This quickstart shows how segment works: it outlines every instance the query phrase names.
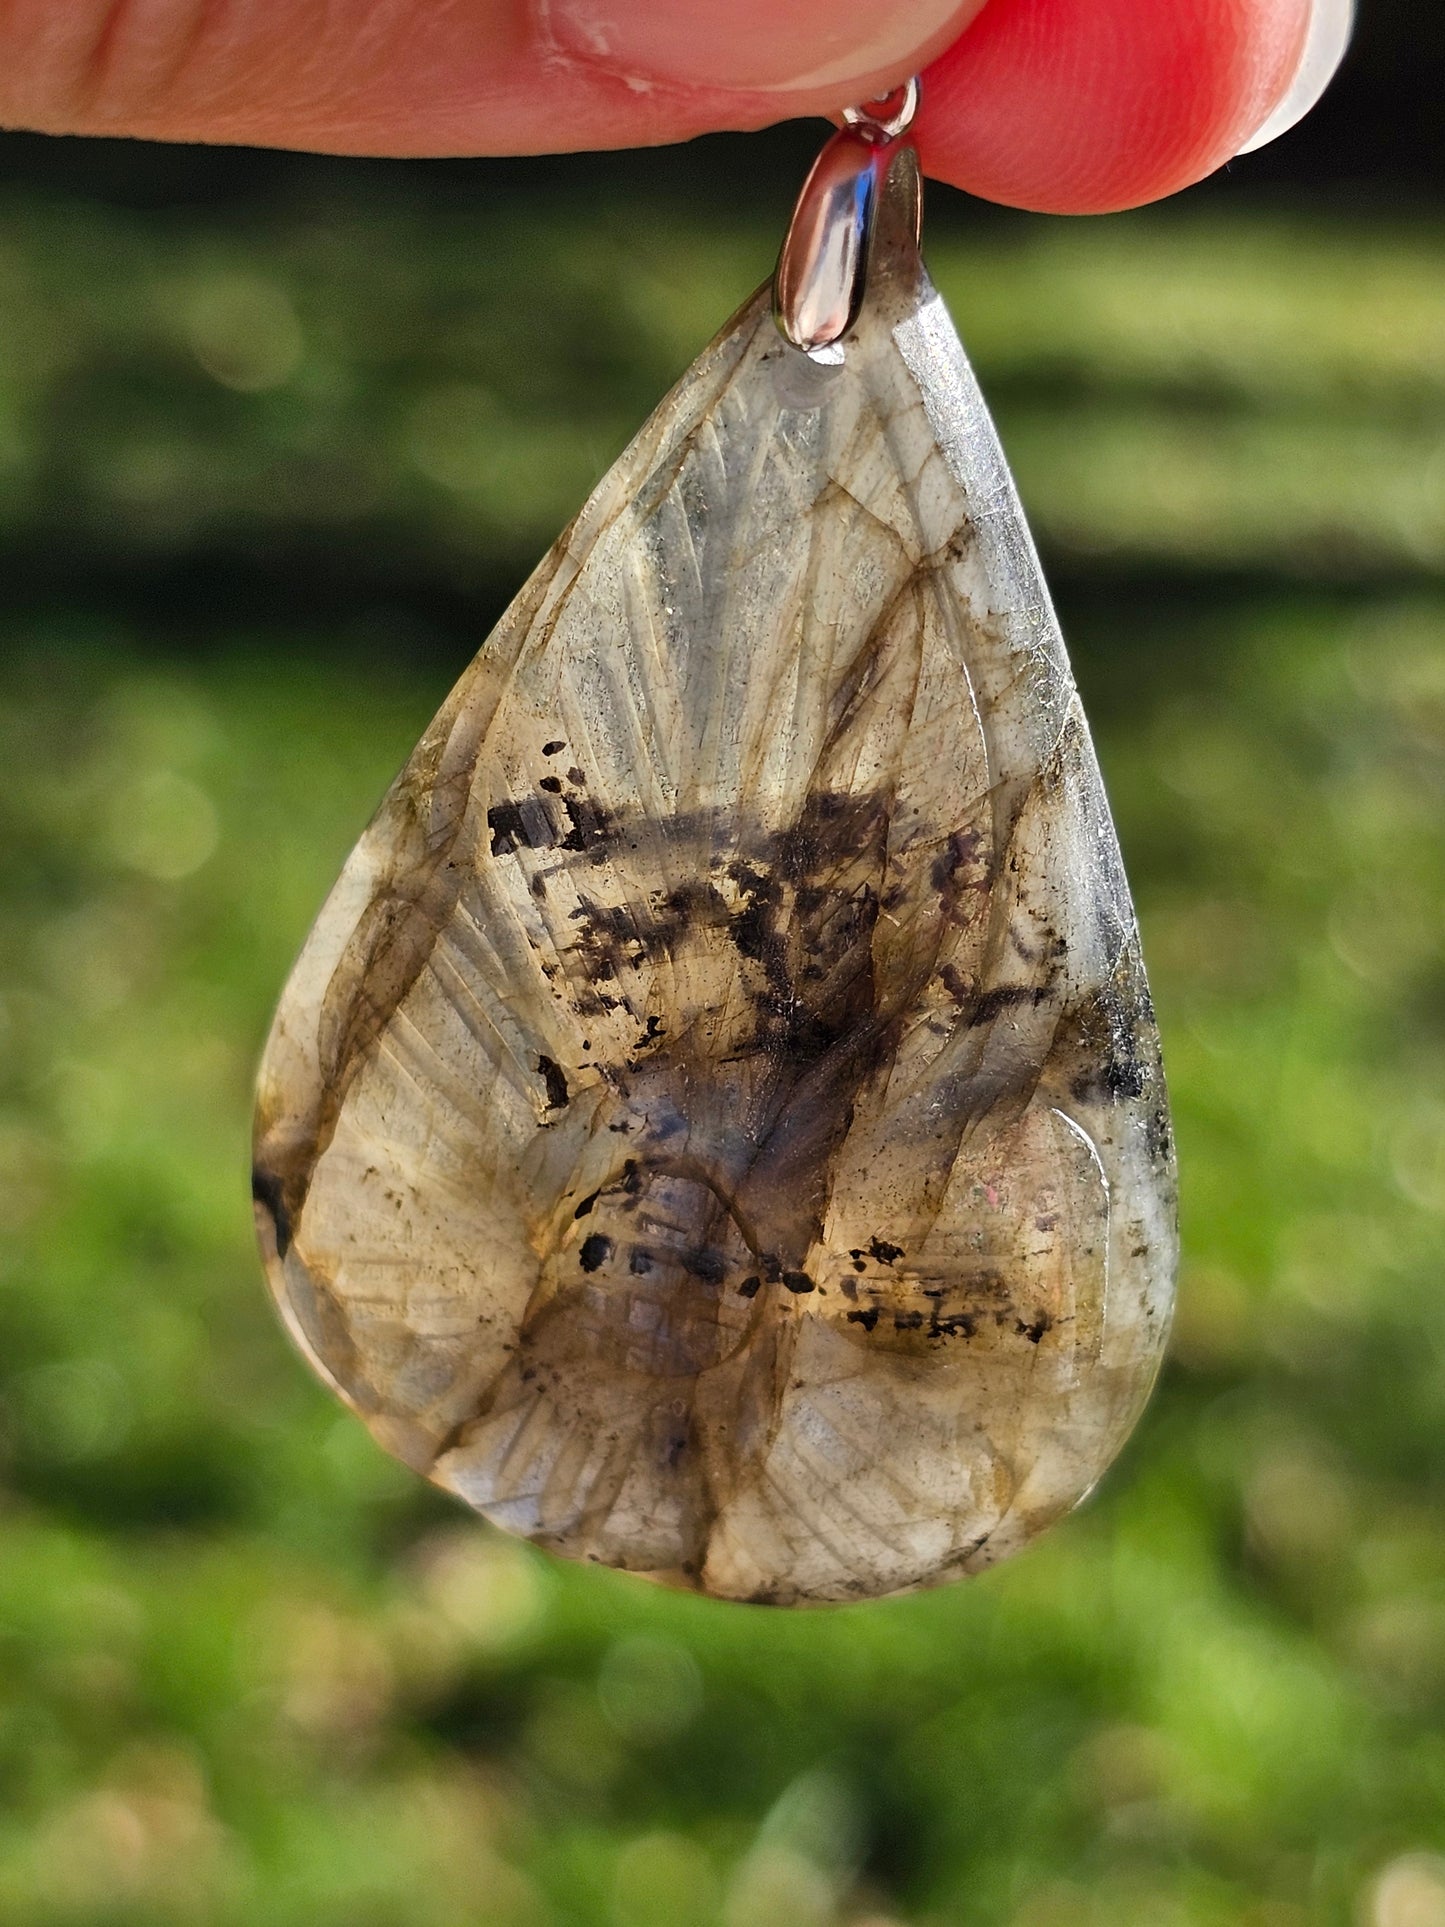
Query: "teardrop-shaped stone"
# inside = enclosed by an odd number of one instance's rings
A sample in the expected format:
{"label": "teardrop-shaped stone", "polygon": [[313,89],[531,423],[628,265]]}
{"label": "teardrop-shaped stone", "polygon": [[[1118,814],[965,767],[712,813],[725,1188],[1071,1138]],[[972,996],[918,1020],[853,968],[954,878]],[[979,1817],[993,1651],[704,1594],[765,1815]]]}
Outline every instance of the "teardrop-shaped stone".
{"label": "teardrop-shaped stone", "polygon": [[778,338],[762,291],[699,359],[601,484],[467,669],[348,861],[286,988],[260,1074],[256,1191],[268,1275],[289,1328],[316,1368],[392,1452],[508,1529],[556,1549],[736,1598],[789,1602],[882,1595],[990,1565],[1075,1505],[1115,1454],[1146,1398],[1166,1332],[1175,1260],[1173,1162],[1157,1039],[1115,835],[1049,598],[994,431],[947,315],[923,272],[895,178],[862,312],[840,367],[818,367]]}

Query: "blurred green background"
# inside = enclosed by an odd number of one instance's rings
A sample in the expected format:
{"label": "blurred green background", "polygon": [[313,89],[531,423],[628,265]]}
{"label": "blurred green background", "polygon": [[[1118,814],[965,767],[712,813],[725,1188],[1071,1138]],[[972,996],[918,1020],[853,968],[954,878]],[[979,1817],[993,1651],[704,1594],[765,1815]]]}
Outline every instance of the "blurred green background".
{"label": "blurred green background", "polygon": [[1381,0],[1352,69],[1313,127],[1166,209],[1079,225],[985,212],[934,194],[931,259],[998,412],[1058,592],[1136,885],[1177,1106],[1186,1248],[1177,1341],[1148,1419],[1093,1503],[1017,1564],[936,1596],[792,1616],[674,1597],[504,1541],[388,1463],[292,1357],[264,1299],[245,1197],[250,1079],[273,999],[323,892],[393,770],[524,574],[671,380],[767,269],[816,128],[637,159],[412,167],[0,140],[0,1921],[7,1927],[944,1927],[1445,1927],[1445,260],[1437,187],[1441,123],[1415,70],[1421,23]]}

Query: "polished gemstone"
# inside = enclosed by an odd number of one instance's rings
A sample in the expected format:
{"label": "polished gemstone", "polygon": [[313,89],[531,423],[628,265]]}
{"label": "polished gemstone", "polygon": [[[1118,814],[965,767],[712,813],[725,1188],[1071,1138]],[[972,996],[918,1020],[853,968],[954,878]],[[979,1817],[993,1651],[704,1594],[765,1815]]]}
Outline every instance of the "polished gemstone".
{"label": "polished gemstone", "polygon": [[868,297],[837,366],[819,365],[779,338],[762,292],[699,359],[597,489],[464,673],[347,863],[286,988],[261,1071],[255,1194],[269,1276],[288,1326],[316,1368],[391,1451],[504,1527],[553,1548],[742,1600],[849,1600],[923,1585],[993,1564],[1076,1504],[1115,1455],[1147,1396],[1166,1333],[1175,1261],[1173,1156],[1155,1029],[1126,882],[1085,721],[1013,485],[964,354],[913,245],[906,179],[893,180],[873,255]]}

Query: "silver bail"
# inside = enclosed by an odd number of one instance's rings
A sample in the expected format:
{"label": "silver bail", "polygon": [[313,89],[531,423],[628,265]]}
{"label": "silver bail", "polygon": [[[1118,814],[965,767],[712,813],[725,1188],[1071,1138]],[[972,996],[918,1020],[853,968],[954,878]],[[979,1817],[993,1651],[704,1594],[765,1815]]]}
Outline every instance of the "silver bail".
{"label": "silver bail", "polygon": [[883,99],[844,110],[845,125],[827,142],[804,183],[780,255],[774,283],[774,310],[778,328],[790,343],[816,359],[839,360],[837,345],[857,318],[865,294],[869,247],[879,198],[900,142],[915,118],[921,93],[916,77]]}

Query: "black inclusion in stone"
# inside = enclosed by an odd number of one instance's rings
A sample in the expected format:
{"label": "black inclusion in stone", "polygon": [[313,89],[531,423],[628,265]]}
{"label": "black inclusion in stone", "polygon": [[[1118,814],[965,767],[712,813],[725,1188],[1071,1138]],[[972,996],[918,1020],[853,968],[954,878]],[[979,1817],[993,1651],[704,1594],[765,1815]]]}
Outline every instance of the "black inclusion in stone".
{"label": "black inclusion in stone", "polygon": [[290,1247],[292,1236],[290,1219],[280,1181],[272,1174],[257,1167],[252,1172],[252,1196],[272,1217],[277,1255],[284,1260]]}
{"label": "black inclusion in stone", "polygon": [[528,828],[521,809],[516,803],[505,802],[494,806],[487,811],[487,822],[491,835],[491,854],[495,856],[510,854],[530,843]]}
{"label": "black inclusion in stone", "polygon": [[600,1233],[592,1233],[584,1240],[580,1249],[579,1260],[582,1270],[588,1273],[594,1273],[608,1260],[613,1248],[612,1238]]}
{"label": "black inclusion in stone", "polygon": [[566,1078],[560,1066],[549,1056],[542,1054],[537,1058],[537,1069],[542,1076],[546,1087],[548,1109],[563,1109],[569,1103],[569,1090]]}

